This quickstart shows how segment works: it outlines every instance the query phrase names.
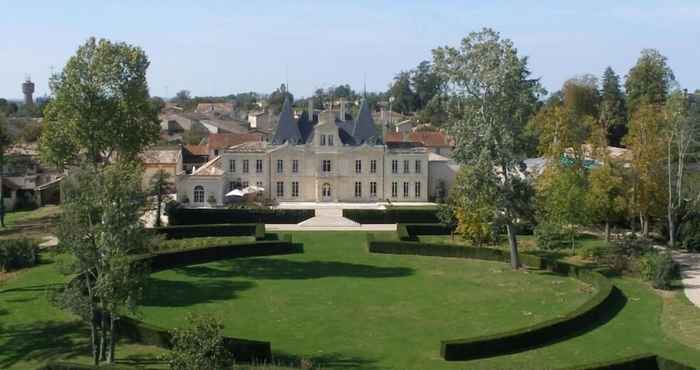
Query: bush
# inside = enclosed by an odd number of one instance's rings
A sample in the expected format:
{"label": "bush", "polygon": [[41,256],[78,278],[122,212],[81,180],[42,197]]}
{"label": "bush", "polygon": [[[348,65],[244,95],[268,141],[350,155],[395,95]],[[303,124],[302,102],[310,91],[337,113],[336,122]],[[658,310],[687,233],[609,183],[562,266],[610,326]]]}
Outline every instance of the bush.
{"label": "bush", "polygon": [[39,249],[35,242],[28,239],[9,239],[5,240],[0,240],[0,271],[8,271],[33,266],[37,264],[39,260]]}
{"label": "bush", "polygon": [[181,225],[153,228],[153,232],[164,235],[166,239],[178,239],[199,237],[244,236],[253,236],[259,240],[264,238],[265,234],[265,229],[264,224],[216,224],[214,225]]}
{"label": "bush", "polygon": [[447,225],[441,224],[397,224],[397,232],[399,240],[417,240],[417,237],[421,235],[451,235],[451,229]]}
{"label": "bush", "polygon": [[170,332],[171,336],[172,348],[166,358],[171,369],[180,370],[219,369],[226,367],[232,362],[229,354],[224,348],[223,342],[224,338],[222,334],[223,326],[221,320],[208,316],[200,316],[188,314],[187,320],[191,326],[183,329],[175,329]]}
{"label": "bush", "polygon": [[180,205],[173,205],[166,208],[169,218],[170,225],[193,225],[216,224],[248,224],[257,223],[280,224],[296,224],[314,216],[315,210],[286,210],[262,208],[251,209],[247,208],[215,209],[194,209],[186,208]]}
{"label": "bush", "polygon": [[552,249],[561,247],[568,243],[568,236],[565,230],[560,225],[552,223],[543,222],[537,225],[534,229],[533,233],[539,248],[546,249]]}
{"label": "bush", "polygon": [[439,209],[433,208],[420,209],[412,208],[408,209],[394,208],[391,207],[385,210],[349,209],[343,209],[343,216],[361,224],[382,224],[405,223],[431,223],[436,224],[441,222],[437,215]]}
{"label": "bush", "polygon": [[679,266],[672,258],[670,253],[661,253],[659,254],[651,254],[643,256],[640,260],[640,273],[643,280],[651,281],[654,288],[667,290],[671,288],[671,282],[679,277]]}
{"label": "bush", "polygon": [[700,252],[700,212],[695,212],[688,215],[683,223],[679,226],[678,235],[679,242],[682,246],[684,248],[691,252]]}
{"label": "bush", "polygon": [[609,250],[609,246],[605,244],[595,244],[593,245],[588,245],[582,247],[577,250],[579,255],[585,259],[592,260],[596,262],[600,262],[605,256]]}

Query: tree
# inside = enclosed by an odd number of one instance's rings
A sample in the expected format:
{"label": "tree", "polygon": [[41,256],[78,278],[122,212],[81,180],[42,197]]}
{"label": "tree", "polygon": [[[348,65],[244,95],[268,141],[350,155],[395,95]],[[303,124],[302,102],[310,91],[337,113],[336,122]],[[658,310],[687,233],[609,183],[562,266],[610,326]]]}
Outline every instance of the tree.
{"label": "tree", "polygon": [[163,200],[163,196],[167,193],[169,189],[171,184],[170,179],[171,175],[163,169],[159,169],[159,170],[155,172],[151,178],[149,183],[150,191],[151,195],[156,196],[156,217],[154,227],[161,227],[161,208]]}
{"label": "tree", "polygon": [[418,110],[424,110],[432,99],[441,93],[444,83],[440,75],[435,72],[432,65],[429,61],[422,61],[411,73],[411,83],[415,92],[416,108]]}
{"label": "tree", "polygon": [[190,90],[181,90],[176,93],[175,97],[171,99],[171,102],[174,103],[179,106],[184,107],[189,106],[192,100]]}
{"label": "tree", "polygon": [[687,92],[675,91],[668,99],[664,112],[666,124],[666,141],[667,199],[667,215],[669,239],[669,246],[676,247],[677,229],[683,212],[689,199],[693,199],[700,195],[700,190],[691,190],[686,184],[687,165],[690,159],[699,154],[693,152],[700,139],[700,111],[697,106],[692,106]]}
{"label": "tree", "polygon": [[139,190],[141,179],[141,172],[139,163],[120,161],[98,168],[88,165],[72,171],[63,184],[64,202],[58,228],[58,236],[61,241],[61,247],[71,258],[66,272],[76,277],[67,284],[64,290],[55,297],[58,304],[69,309],[83,319],[90,326],[93,362],[97,365],[101,362],[114,362],[117,337],[115,323],[124,312],[133,310],[141,297],[142,288],[147,276],[145,266],[134,261],[133,255],[147,252],[152,239],[140,221],[144,196]]}
{"label": "tree", "polygon": [[641,105],[648,104],[660,106],[664,104],[671,88],[675,82],[675,77],[673,72],[667,63],[667,58],[658,51],[654,49],[644,49],[639,57],[635,66],[631,68],[626,78],[625,87],[628,99],[628,104],[630,115]]}
{"label": "tree", "polygon": [[3,185],[5,162],[5,153],[11,143],[11,138],[8,133],[7,126],[7,121],[5,117],[4,113],[0,112],[0,227],[5,227],[5,223],[4,220],[5,216],[4,197]]}
{"label": "tree", "polygon": [[401,72],[394,77],[394,81],[389,90],[389,95],[395,99],[392,105],[392,111],[400,113],[407,114],[415,111],[417,98],[411,86],[411,72]]}
{"label": "tree", "polygon": [[596,77],[591,75],[583,75],[567,80],[562,89],[563,102],[567,110],[573,115],[577,117],[582,117],[587,116],[594,117],[598,117],[599,113],[600,94],[597,87],[598,81]]}
{"label": "tree", "polygon": [[166,358],[171,369],[176,370],[188,370],[221,369],[225,368],[230,362],[230,355],[226,350],[223,345],[224,338],[222,333],[223,327],[222,321],[214,317],[188,314],[187,319],[190,327],[171,331],[172,339],[172,347]]}
{"label": "tree", "polygon": [[39,148],[43,159],[61,168],[86,161],[94,166],[110,162],[117,155],[122,159],[135,158],[144,147],[157,141],[160,128],[158,117],[150,102],[146,74],[149,62],[142,49],[123,43],[113,43],[107,40],[90,38],[69,60],[61,73],[53,76],[50,82],[53,98],[45,109],[46,126],[40,140]]}
{"label": "tree", "polygon": [[527,58],[519,57],[517,51],[509,39],[501,39],[498,33],[490,29],[485,29],[480,32],[471,33],[463,39],[460,48],[441,47],[434,50],[434,66],[448,84],[450,115],[447,131],[457,140],[453,158],[461,164],[478,168],[481,175],[476,181],[462,185],[471,193],[492,196],[493,211],[498,214],[507,230],[511,254],[511,264],[515,269],[520,266],[514,221],[530,208],[529,185],[516,175],[524,158],[524,146],[521,138],[525,125],[535,109],[538,95],[542,90],[538,81],[529,78],[530,73],[527,67]]}
{"label": "tree", "polygon": [[622,139],[627,132],[627,119],[625,99],[624,93],[621,89],[619,76],[615,73],[611,67],[607,67],[603,74],[601,95],[599,120],[604,127],[606,127],[608,140],[609,145],[617,147],[621,145]]}
{"label": "tree", "polygon": [[629,125],[629,131],[623,142],[632,152],[632,162],[633,180],[631,196],[631,202],[634,211],[639,217],[643,235],[648,236],[649,217],[660,216],[659,211],[663,209],[666,201],[665,196],[665,161],[667,148],[663,114],[659,106],[645,103],[638,106],[632,114]]}

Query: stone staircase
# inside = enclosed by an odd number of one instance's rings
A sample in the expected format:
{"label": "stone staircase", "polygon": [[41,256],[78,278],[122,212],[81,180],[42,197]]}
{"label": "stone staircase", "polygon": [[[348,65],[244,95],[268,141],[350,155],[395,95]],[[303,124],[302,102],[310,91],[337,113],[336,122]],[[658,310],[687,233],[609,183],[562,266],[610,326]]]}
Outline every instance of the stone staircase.
{"label": "stone staircase", "polygon": [[317,208],[315,211],[315,216],[297,224],[301,228],[327,228],[332,229],[361,227],[361,224],[346,218],[342,216],[342,208]]}

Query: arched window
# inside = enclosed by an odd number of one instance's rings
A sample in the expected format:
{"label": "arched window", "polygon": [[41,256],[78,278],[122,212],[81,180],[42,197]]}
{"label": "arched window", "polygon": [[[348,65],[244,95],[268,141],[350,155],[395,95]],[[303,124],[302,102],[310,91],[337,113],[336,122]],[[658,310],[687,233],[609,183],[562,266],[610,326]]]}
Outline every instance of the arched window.
{"label": "arched window", "polygon": [[198,185],[199,186],[195,186],[194,191],[194,202],[197,203],[204,203],[204,189],[203,187]]}

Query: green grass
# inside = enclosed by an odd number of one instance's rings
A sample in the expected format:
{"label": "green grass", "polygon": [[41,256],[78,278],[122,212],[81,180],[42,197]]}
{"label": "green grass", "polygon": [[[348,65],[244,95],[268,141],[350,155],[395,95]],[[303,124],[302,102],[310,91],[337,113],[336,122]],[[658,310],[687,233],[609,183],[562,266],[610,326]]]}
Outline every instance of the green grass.
{"label": "green grass", "polygon": [[439,340],[496,333],[553,318],[580,305],[591,296],[590,288],[576,280],[537,272],[512,271],[506,264],[471,260],[369,254],[366,250],[364,233],[327,233],[296,233],[293,240],[304,244],[304,254],[222,261],[164,271],[153,274],[141,312],[143,321],[165,327],[179,326],[187,312],[205,312],[223,317],[226,335],[252,339],[270,340],[279,357],[302,356],[329,369],[349,365],[372,368],[454,368],[439,357]]}
{"label": "green grass", "polygon": [[[662,296],[637,279],[625,277],[612,279],[622,294],[617,303],[622,307],[613,318],[589,332],[549,346],[525,352],[470,362],[448,363],[439,359],[439,339],[487,332],[528,324],[534,321],[522,311],[532,312],[539,319],[555,312],[551,305],[539,304],[557,297],[560,288],[569,287],[563,296],[580,295],[577,283],[566,280],[556,285],[557,278],[508,271],[504,264],[453,259],[368,254],[364,248],[364,233],[295,233],[295,240],[304,243],[306,254],[226,261],[155,273],[149,302],[142,308],[143,316],[148,322],[182,325],[185,311],[194,310],[222,315],[227,321],[226,334],[272,341],[273,350],[287,352],[279,361],[303,356],[326,368],[397,369],[531,369],[558,368],[608,360],[643,352],[652,352],[700,367],[700,345],[697,331],[690,330],[680,337],[676,328],[697,324],[700,314],[678,291]],[[83,363],[88,362],[87,331],[75,318],[49,305],[47,292],[66,279],[56,270],[56,257],[47,256],[41,265],[15,274],[0,284],[0,369],[33,369],[49,360],[66,359]],[[139,364],[150,369],[165,369],[166,365],[155,357],[163,351],[149,346],[120,344],[116,355],[123,364]],[[522,281],[529,282],[524,288],[533,293],[531,297],[518,291]],[[162,307],[161,298],[180,305],[173,308]],[[166,292],[152,291],[158,286],[167,288]],[[454,325],[445,325],[452,318]]]}
{"label": "green grass", "polygon": [[55,223],[60,214],[60,206],[49,205],[32,210],[26,211],[18,211],[8,212],[5,216],[5,220],[6,228],[0,230],[0,239],[5,238],[26,238],[35,239],[42,242],[45,237],[54,234]]}

